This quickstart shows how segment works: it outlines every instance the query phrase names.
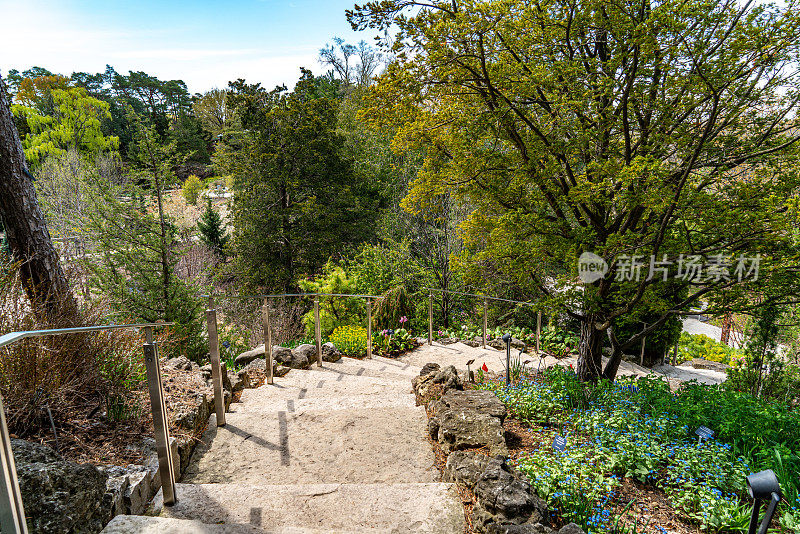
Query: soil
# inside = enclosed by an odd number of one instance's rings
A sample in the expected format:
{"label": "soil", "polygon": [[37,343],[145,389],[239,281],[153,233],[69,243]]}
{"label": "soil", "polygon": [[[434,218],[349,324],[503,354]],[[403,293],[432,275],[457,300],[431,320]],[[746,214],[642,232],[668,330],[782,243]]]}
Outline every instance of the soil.
{"label": "soil", "polygon": [[[107,416],[105,403],[97,399],[72,409],[72,413],[62,414],[56,426],[58,437],[54,437],[52,428],[49,424],[41,426],[39,430],[25,439],[43,444],[58,450],[64,459],[97,465],[116,465],[141,464],[145,459],[140,445],[144,437],[153,437],[154,433],[149,396],[145,382],[138,389],[127,392],[123,419],[114,421]],[[162,361],[162,373],[165,401],[170,422],[170,437],[189,437],[199,440],[201,433],[193,437],[175,426],[173,418],[184,407],[188,407],[198,392],[204,392],[211,397],[211,388],[206,386],[201,374],[196,371],[184,371],[165,368]]]}

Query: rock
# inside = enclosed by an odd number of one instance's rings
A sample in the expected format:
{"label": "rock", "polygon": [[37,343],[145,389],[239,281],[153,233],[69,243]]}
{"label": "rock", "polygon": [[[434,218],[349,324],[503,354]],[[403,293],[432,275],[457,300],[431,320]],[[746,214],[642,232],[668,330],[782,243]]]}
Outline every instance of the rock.
{"label": "rock", "polygon": [[175,416],[174,422],[178,427],[191,432],[199,431],[203,426],[204,428],[213,407],[212,401],[207,398],[206,395],[201,393],[194,398],[192,405],[187,408],[182,408]]}
{"label": "rock", "polygon": [[526,343],[518,339],[514,338],[512,338],[511,343],[511,347],[516,350],[521,351],[527,351],[527,347]]}
{"label": "rock", "polygon": [[490,347],[495,349],[504,351],[506,349],[506,345],[504,341],[503,342],[501,338],[496,338],[491,340],[487,343],[487,347]]}
{"label": "rock", "polygon": [[510,524],[506,524],[490,523],[486,529],[487,534],[552,534],[556,531],[539,523],[528,523],[520,525]]}
{"label": "rock", "polygon": [[265,346],[266,345],[262,344],[251,350],[244,352],[240,354],[235,358],[234,362],[237,367],[246,365],[248,364],[257,358],[263,358],[265,354]]}
{"label": "rock", "polygon": [[443,472],[442,478],[444,482],[453,482],[461,484],[467,487],[471,490],[474,488],[478,478],[482,475],[488,464],[490,458],[474,451],[455,451],[448,456],[445,468]]}
{"label": "rock", "polygon": [[[306,369],[311,366],[308,358],[305,354],[283,347],[277,346],[273,346],[273,360],[289,368],[302,369]],[[316,350],[314,347],[314,353],[316,356]]]}
{"label": "rock", "polygon": [[451,389],[456,389],[460,390],[463,387],[459,378],[458,373],[454,366],[451,365],[438,371],[433,378],[433,383],[442,384],[443,392],[445,392]]}
{"label": "rock", "polygon": [[124,494],[124,501],[128,514],[137,515],[141,515],[144,511],[150,499],[151,493],[151,474],[149,470],[143,467],[142,470],[132,472],[128,475],[129,481],[129,485]]}
{"label": "rock", "polygon": [[163,366],[166,368],[188,371],[192,371],[192,363],[187,357],[183,356],[176,357],[167,359]]}
{"label": "rock", "polygon": [[506,408],[492,392],[473,390],[462,391],[450,389],[439,399],[431,402],[429,408],[433,414],[428,423],[428,430],[432,438],[436,440],[448,451],[453,451],[473,448],[488,447],[492,456],[508,454],[502,424],[506,414]]}
{"label": "rock", "polygon": [[105,497],[108,475],[91,465],[62,460],[57,453],[48,447],[16,439],[11,440],[23,503],[31,532],[54,533],[95,533],[100,532],[111,513],[109,499]]}
{"label": "rock", "polygon": [[438,393],[437,389],[441,388],[434,382],[437,372],[431,372],[423,375],[412,378],[412,387],[417,396],[425,402],[429,399],[429,395],[434,392]]}
{"label": "rock", "polygon": [[447,409],[472,410],[498,418],[502,424],[506,416],[507,412],[506,406],[492,392],[483,390],[450,390],[445,394],[432,406],[434,412],[443,411]]}
{"label": "rock", "polygon": [[[266,372],[266,363],[265,359],[256,359],[238,372],[247,374],[249,380],[249,372],[257,370],[259,371]],[[273,376],[278,377],[286,375],[289,372],[290,368],[281,365],[275,360],[273,363]]]}
{"label": "rock", "polygon": [[292,351],[296,359],[300,361],[304,358],[310,364],[318,362],[318,353],[316,345],[308,344],[301,344]]}
{"label": "rock", "polygon": [[585,534],[581,527],[574,523],[569,523],[561,528],[558,532],[558,534]]}
{"label": "rock", "polygon": [[[471,410],[447,409],[442,414],[438,413],[431,420],[435,419],[436,433],[436,439],[447,451],[452,451],[475,448],[488,447],[492,456],[505,456],[509,453],[505,443],[503,427],[499,419],[486,414]],[[429,430],[432,430],[432,425],[429,421]]]}
{"label": "rock", "polygon": [[422,368],[419,374],[419,376],[423,376],[429,374],[429,373],[438,371],[440,369],[440,365],[436,363],[426,363]]}
{"label": "rock", "polygon": [[459,342],[459,339],[453,338],[439,338],[441,339],[437,339],[437,342],[443,345],[447,345],[452,344]]}
{"label": "rock", "polygon": [[211,364],[210,363],[200,367],[200,371],[205,381],[206,380],[207,381],[211,379],[213,373]]}
{"label": "rock", "polygon": [[[142,441],[142,450],[145,457],[144,466],[157,469],[159,465],[155,439],[150,437],[145,437]],[[177,481],[180,476],[181,468],[181,461],[179,451],[178,442],[175,437],[170,437],[170,446],[172,455],[173,467],[173,473]]]}
{"label": "rock", "polygon": [[[478,479],[473,490],[476,498],[476,504],[472,513],[473,524],[478,531],[489,532],[491,527],[497,533],[497,526],[520,525],[526,523],[535,524],[541,522],[546,513],[546,504],[532,492],[529,484],[519,473],[512,471],[502,459],[494,458],[489,460],[483,473]],[[514,532],[533,532],[529,530],[514,530]]]}
{"label": "rock", "polygon": [[342,353],[337,349],[333,343],[328,342],[322,345],[322,353],[324,362],[334,362],[339,361],[342,357]]}
{"label": "rock", "polygon": [[229,370],[228,374],[231,385],[231,389],[232,393],[238,392],[250,387],[250,382],[248,373],[240,371],[235,373]]}
{"label": "rock", "polygon": [[482,345],[482,341],[468,340],[462,340],[462,343],[470,347],[476,348]]}
{"label": "rock", "polygon": [[104,505],[109,512],[107,521],[117,515],[128,514],[124,502],[124,495],[129,486],[129,479],[127,474],[119,476],[109,476],[106,485],[106,492],[103,497]]}

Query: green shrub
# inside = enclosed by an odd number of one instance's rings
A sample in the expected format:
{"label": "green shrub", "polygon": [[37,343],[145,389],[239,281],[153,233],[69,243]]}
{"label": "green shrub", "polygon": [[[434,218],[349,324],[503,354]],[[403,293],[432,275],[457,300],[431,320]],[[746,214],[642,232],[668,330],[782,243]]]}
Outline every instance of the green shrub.
{"label": "green shrub", "polygon": [[[363,316],[365,305],[364,299],[360,298],[332,297],[320,296],[320,325],[322,337],[328,337],[337,327],[358,323]],[[297,281],[303,291],[310,293],[348,294],[356,293],[354,281],[343,268],[328,262],[323,269],[322,275],[310,280],[306,279]],[[303,316],[302,321],[307,337],[315,337],[315,316],[313,308]]]}
{"label": "green shrub", "polygon": [[678,358],[680,362],[691,360],[696,358],[723,363],[729,365],[733,365],[744,358],[744,352],[730,347],[725,344],[717,342],[710,338],[702,334],[691,334],[683,332],[680,337],[678,352]]}
{"label": "green shrub", "polygon": [[196,205],[199,197],[200,192],[204,189],[205,185],[199,177],[195,175],[189,175],[187,178],[182,187],[182,193],[185,199],[189,204]]}
{"label": "green shrub", "polygon": [[362,357],[366,355],[367,349],[367,335],[366,328],[356,325],[341,326],[336,328],[329,337],[329,341],[333,343],[337,349],[347,356],[358,357]]}

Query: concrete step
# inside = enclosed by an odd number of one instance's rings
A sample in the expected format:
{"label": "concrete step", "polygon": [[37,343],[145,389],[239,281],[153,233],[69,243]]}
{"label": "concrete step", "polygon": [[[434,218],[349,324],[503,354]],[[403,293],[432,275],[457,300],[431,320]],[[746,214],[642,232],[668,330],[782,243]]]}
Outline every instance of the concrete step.
{"label": "concrete step", "polygon": [[314,397],[329,398],[345,396],[366,395],[379,396],[397,394],[412,394],[411,380],[389,379],[345,373],[323,368],[308,370],[293,370],[283,377],[276,377],[272,385],[265,384],[258,388],[243,390],[240,401],[243,405],[258,400],[268,399],[295,400]]}
{"label": "concrete step", "polygon": [[[333,533],[342,534],[349,534],[353,531],[337,530],[326,530],[291,527],[277,527],[266,530],[251,524],[205,524],[198,521],[161,517],[135,516],[116,516],[101,533],[108,534],[329,534]],[[380,532],[376,530],[360,530],[359,533]]]}
{"label": "concrete step", "polygon": [[301,483],[396,483],[435,482],[438,478],[431,446],[427,438],[427,419],[423,407],[373,407],[326,411],[294,411],[228,413],[225,427],[217,427],[213,416],[184,476],[185,481],[196,483],[262,483],[266,484]]}
{"label": "concrete step", "polygon": [[265,395],[258,397],[249,397],[246,403],[233,403],[230,407],[231,413],[264,413],[284,411],[298,414],[313,411],[330,411],[350,409],[375,408],[414,408],[416,404],[414,395],[407,393],[388,392],[382,395],[376,394],[357,394],[326,397],[322,396],[314,396],[309,398],[289,399]]}
{"label": "concrete step", "polygon": [[370,376],[378,378],[404,381],[407,385],[411,379],[419,374],[420,368],[407,363],[399,362],[393,359],[375,356],[371,359],[357,359],[345,357],[336,362],[329,363],[325,362],[323,366],[335,372],[340,372],[348,374],[355,374],[363,376]]}
{"label": "concrete step", "polygon": [[181,519],[195,519],[207,524],[253,525],[260,532],[277,532],[277,528],[315,529],[320,532],[405,532],[435,534],[461,534],[464,528],[463,509],[452,484],[439,483],[411,484],[313,484],[291,485],[239,484],[177,484],[177,503],[169,507],[159,506],[160,493],[155,499],[156,512],[166,517]]}

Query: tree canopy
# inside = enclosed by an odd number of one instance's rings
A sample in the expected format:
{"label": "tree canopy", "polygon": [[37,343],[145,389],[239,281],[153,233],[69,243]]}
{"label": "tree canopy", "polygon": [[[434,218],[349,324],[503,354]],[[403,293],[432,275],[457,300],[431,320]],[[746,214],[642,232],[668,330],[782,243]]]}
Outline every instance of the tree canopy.
{"label": "tree canopy", "polygon": [[[391,49],[396,56],[377,86],[371,116],[378,121],[403,123],[393,142],[399,150],[424,149],[426,161],[405,202],[409,210],[422,210],[441,194],[454,194],[472,203],[472,214],[462,226],[473,268],[502,275],[507,281],[550,300],[581,322],[579,373],[585,380],[600,376],[602,339],[607,337],[613,354],[604,374],[613,379],[623,351],[698,300],[724,296],[729,307],[753,279],[741,282],[732,276],[734,256],[759,254],[773,266],[795,263],[792,207],[798,184],[795,144],[799,136],[792,111],[798,102],[798,14],[793,4],[787,7],[703,1],[618,2],[553,0],[533,3],[512,0],[425,2],[387,0],[358,6],[347,14],[355,28],[398,29]],[[648,275],[650,258],[669,267],[669,277],[680,277],[681,259],[718,256],[724,268],[718,275],[678,281],[690,290],[686,299],[670,302],[656,297],[664,277]],[[609,267],[606,277],[581,285],[576,276],[579,256],[586,251],[599,255]],[[643,308],[656,313],[655,321],[627,338],[616,337],[614,320]],[[781,296],[795,293],[787,270],[762,267],[759,285],[769,281],[782,286]],[[644,275],[635,279],[625,269],[625,258],[636,258]]]}

